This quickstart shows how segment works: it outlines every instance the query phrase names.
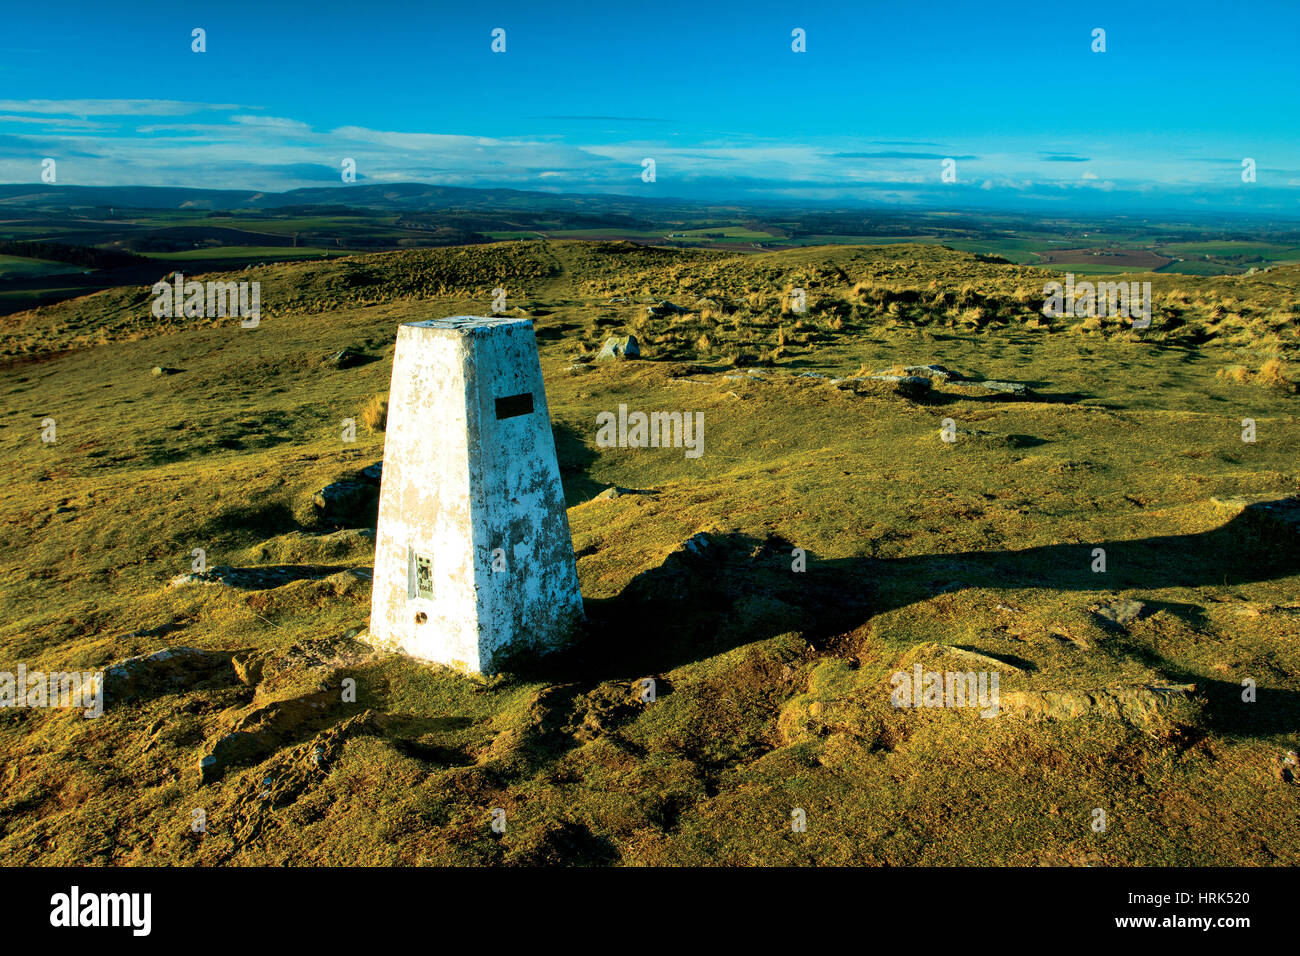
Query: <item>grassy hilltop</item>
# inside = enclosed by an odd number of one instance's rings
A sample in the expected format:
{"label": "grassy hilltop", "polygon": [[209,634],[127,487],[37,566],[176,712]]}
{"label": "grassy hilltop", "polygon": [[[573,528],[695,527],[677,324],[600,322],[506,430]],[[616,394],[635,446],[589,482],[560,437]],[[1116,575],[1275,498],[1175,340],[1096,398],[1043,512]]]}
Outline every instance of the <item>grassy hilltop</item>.
{"label": "grassy hilltop", "polygon": [[[261,281],[263,321],[153,318],[149,287],[123,287],[0,318],[0,528],[0,670],[96,670],[171,647],[171,658],[134,661],[118,672],[102,719],[56,710],[0,710],[0,857],[12,864],[697,863],[750,864],[1299,864],[1300,714],[1300,439],[1300,265],[1229,277],[1127,273],[1153,285],[1153,326],[1135,333],[1126,320],[1043,317],[1043,284],[1061,274],[934,245],[835,246],[745,254],[605,243],[535,241],[408,251],[252,268],[202,278]],[[477,680],[367,647],[373,508],[362,470],[383,459],[381,415],[399,322],[487,310],[495,287],[506,288],[508,311],[535,320],[589,624],[581,644],[526,671]],[[889,675],[919,663],[928,670],[999,671],[1002,713],[891,707]],[[597,448],[595,415],[618,409],[704,412],[704,450]],[[924,389],[870,375],[930,363],[961,373]],[[592,362],[607,336],[632,333],[643,346],[639,361]],[[315,492],[339,480],[358,492],[352,503],[317,502]],[[216,571],[185,582],[197,547]],[[215,754],[222,772],[201,783],[198,764]],[[506,834],[489,828],[493,807],[507,810]],[[644,677],[656,679],[656,701],[638,699]],[[792,809],[806,811],[807,832],[791,832]],[[40,441],[44,419],[56,420],[57,442]],[[206,834],[191,830],[194,809],[206,811]],[[793,289],[806,290],[807,312],[793,311]],[[1106,549],[1106,572],[1093,572],[1094,548]]]}

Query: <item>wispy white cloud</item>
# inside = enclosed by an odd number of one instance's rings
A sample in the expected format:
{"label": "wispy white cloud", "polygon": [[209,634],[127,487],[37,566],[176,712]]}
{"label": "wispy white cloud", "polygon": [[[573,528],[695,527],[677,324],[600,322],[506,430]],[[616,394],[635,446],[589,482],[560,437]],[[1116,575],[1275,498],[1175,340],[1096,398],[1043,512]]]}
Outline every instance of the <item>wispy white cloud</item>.
{"label": "wispy white cloud", "polygon": [[312,128],[308,124],[295,120],[281,117],[238,114],[229,117],[231,122],[242,125],[289,130],[308,131]]}
{"label": "wispy white cloud", "polygon": [[[647,196],[728,195],[797,200],[868,200],[906,204],[977,195],[1018,197],[1216,185],[1236,172],[1181,158],[1176,148],[1125,143],[1122,151],[1095,142],[1044,151],[1039,140],[903,143],[845,137],[807,142],[722,134],[684,146],[674,134],[652,135],[643,127],[637,137],[609,144],[587,130],[569,140],[556,134],[496,137],[455,133],[382,130],[359,125],[319,128],[296,118],[266,115],[258,107],[166,100],[74,99],[66,100],[0,100],[0,181],[32,182],[43,156],[58,157],[60,183],[92,185],[191,185],[277,191],[336,180],[343,158],[355,160],[360,182],[420,181],[443,185],[502,186],[553,191],[595,191]],[[941,157],[956,159],[957,183],[943,184]],[[642,159],[655,159],[657,182],[642,182]],[[880,150],[881,145],[924,145],[925,151]],[[1294,171],[1277,182],[1294,187]]]}
{"label": "wispy white cloud", "polygon": [[99,122],[86,119],[46,116],[21,116],[9,114],[0,115],[0,123],[9,123],[35,125],[67,131],[77,130],[84,131],[114,129],[114,124]]}
{"label": "wispy white cloud", "polygon": [[73,117],[104,116],[185,115],[205,110],[224,110],[247,109],[256,107],[242,107],[236,104],[214,104],[158,99],[83,99],[49,100],[34,99],[30,100],[0,100],[0,110],[11,112]]}

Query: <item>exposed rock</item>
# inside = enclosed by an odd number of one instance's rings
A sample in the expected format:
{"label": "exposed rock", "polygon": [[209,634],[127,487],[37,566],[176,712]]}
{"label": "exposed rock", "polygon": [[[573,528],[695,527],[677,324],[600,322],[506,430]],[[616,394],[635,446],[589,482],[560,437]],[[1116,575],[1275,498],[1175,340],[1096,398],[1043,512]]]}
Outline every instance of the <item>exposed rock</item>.
{"label": "exposed rock", "polygon": [[1093,613],[1097,615],[1105,624],[1113,629],[1124,629],[1145,615],[1147,611],[1147,606],[1141,602],[1135,600],[1117,599],[1107,604],[1092,608]]}
{"label": "exposed rock", "polygon": [[992,391],[1017,395],[1026,395],[1028,392],[1028,386],[1023,383],[992,380],[973,381],[968,384]]}
{"label": "exposed rock", "polygon": [[1002,670],[1013,672],[1022,672],[1021,668],[997,657],[963,648],[949,645],[939,645],[940,650],[946,653],[982,666],[989,671]]}
{"label": "exposed rock", "polygon": [[1285,783],[1297,783],[1300,779],[1297,775],[1300,770],[1300,756],[1296,751],[1292,750],[1285,753],[1280,759],[1280,765],[1277,769],[1277,777]]}
{"label": "exposed rock", "polygon": [[693,535],[685,541],[679,550],[695,556],[703,557],[710,553],[713,547],[713,542],[705,533],[701,532]]}
{"label": "exposed rock", "polygon": [[617,487],[610,487],[595,496],[597,500],[611,500],[620,496],[621,492]]}
{"label": "exposed rock", "polygon": [[200,758],[199,763],[199,767],[200,785],[205,785],[214,781],[219,778],[221,769],[216,757],[211,755],[207,755]]}
{"label": "exposed rock", "polygon": [[696,533],[680,543],[682,545],[663,561],[669,567],[684,561],[691,563],[703,558],[714,558],[718,553],[718,547],[710,537],[701,531]]}
{"label": "exposed rock", "polygon": [[368,467],[362,470],[361,474],[364,480],[376,485],[381,484],[382,472],[382,462],[368,466]]}
{"label": "exposed rock", "polygon": [[654,305],[647,306],[647,313],[652,317],[662,317],[684,313],[687,310],[666,300],[662,300]]}
{"label": "exposed rock", "polygon": [[899,393],[910,397],[922,396],[931,390],[931,381],[928,377],[913,375],[901,375],[887,373],[883,374],[874,374],[868,377],[871,379],[895,384]]}
{"label": "exposed rock", "polygon": [[950,380],[961,380],[965,377],[959,373],[937,364],[915,365],[904,366],[904,374],[921,376],[932,379],[936,379],[942,382]]}
{"label": "exposed rock", "polygon": [[335,368],[342,369],[356,366],[367,361],[368,356],[349,348],[345,348],[335,353],[330,357],[329,361]]}
{"label": "exposed rock", "polygon": [[962,379],[963,375],[936,364],[928,365],[913,365],[903,366],[901,375],[892,368],[880,370],[870,377],[879,379],[888,376],[893,380],[908,376],[918,377],[943,382]]}
{"label": "exposed rock", "polygon": [[188,572],[178,575],[169,582],[168,587],[172,588],[193,585],[221,585],[246,590],[265,590],[279,587],[300,580],[318,580],[331,578],[341,574],[366,575],[368,581],[368,573],[362,569],[345,569],[341,572],[336,568],[307,565],[277,565],[262,567],[236,568],[228,566],[215,566],[201,572]]}
{"label": "exposed rock", "polygon": [[1200,719],[1200,704],[1195,697],[1196,685],[1152,685],[1114,686],[1090,691],[1009,692],[1000,694],[1000,706],[1003,713],[1035,719],[1062,720],[1093,716],[1110,717],[1150,731],[1166,721],[1195,725]]}
{"label": "exposed rock", "polygon": [[182,370],[164,366],[156,366],[151,369],[151,374],[156,377],[175,374]]}
{"label": "exposed rock", "polygon": [[126,659],[104,670],[103,689],[105,703],[120,702],[138,697],[174,692],[217,675],[230,667],[231,655],[188,647],[174,647]]}
{"label": "exposed rock", "polygon": [[635,337],[631,335],[622,337],[611,337],[606,340],[596,357],[596,361],[608,361],[618,359],[633,359],[641,357],[639,345]]}
{"label": "exposed rock", "polygon": [[373,526],[377,504],[377,490],[374,484],[367,481],[342,480],[334,482],[324,487],[313,496],[312,502],[320,519],[328,523]]}
{"label": "exposed rock", "polygon": [[240,682],[250,687],[256,686],[261,681],[262,668],[265,661],[265,655],[261,653],[248,651],[241,651],[232,656],[231,663],[236,675]]}
{"label": "exposed rock", "polygon": [[[1020,673],[1025,669],[996,656],[958,646],[929,641],[911,647],[896,659],[895,668],[905,671],[920,663],[925,670],[941,670],[954,669],[950,660],[945,663],[946,659],[955,658],[963,669],[968,664],[989,672]],[[952,589],[943,587],[939,593]]]}

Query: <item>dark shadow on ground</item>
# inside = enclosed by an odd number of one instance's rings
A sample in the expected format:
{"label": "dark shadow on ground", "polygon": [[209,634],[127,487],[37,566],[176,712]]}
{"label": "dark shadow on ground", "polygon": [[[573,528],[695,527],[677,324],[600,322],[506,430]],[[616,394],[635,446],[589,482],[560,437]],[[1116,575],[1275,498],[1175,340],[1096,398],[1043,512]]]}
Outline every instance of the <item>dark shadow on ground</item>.
{"label": "dark shadow on ground", "polygon": [[[968,552],[884,559],[860,558],[821,560],[809,553],[806,572],[792,571],[794,544],[774,536],[762,540],[742,535],[714,536],[704,548],[681,547],[657,567],[638,574],[617,597],[586,601],[588,621],[585,637],[572,648],[527,665],[527,672],[552,683],[632,681],[785,632],[798,631],[816,647],[827,648],[874,616],[948,592],[972,588],[1098,592],[1232,585],[1271,580],[1300,573],[1300,498],[1253,505],[1222,526],[1204,533],[1147,537],[1124,541],[1053,545],[1013,551]],[[1240,685],[1187,673],[1127,639],[1128,629],[1120,630],[1115,649],[1144,660],[1172,681],[1204,686],[1212,705],[1212,726],[1228,734],[1272,734],[1300,728],[1300,694],[1260,687],[1261,700],[1271,694],[1271,707],[1240,708]],[[1199,620],[1196,607],[1158,603],[1194,623]],[[1094,548],[1105,549],[1107,572],[1093,573]]]}
{"label": "dark shadow on ground", "polygon": [[562,423],[552,423],[552,427],[561,479],[567,508],[590,500],[605,489],[604,485],[590,479],[587,475],[587,470],[595,459],[595,454],[576,430]]}
{"label": "dark shadow on ground", "polygon": [[227,508],[201,526],[198,533],[210,537],[255,532],[265,537],[270,537],[293,530],[301,530],[290,508],[283,503],[271,503],[263,505]]}

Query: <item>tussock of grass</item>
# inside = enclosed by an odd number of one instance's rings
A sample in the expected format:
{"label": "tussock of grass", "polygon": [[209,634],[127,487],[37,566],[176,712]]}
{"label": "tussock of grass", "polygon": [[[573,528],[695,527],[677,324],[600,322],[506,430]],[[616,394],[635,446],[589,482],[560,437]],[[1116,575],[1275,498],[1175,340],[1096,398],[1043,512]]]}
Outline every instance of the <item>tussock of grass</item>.
{"label": "tussock of grass", "polygon": [[383,394],[373,396],[364,408],[362,416],[363,423],[370,432],[382,432],[386,430],[388,410],[388,400]]}

